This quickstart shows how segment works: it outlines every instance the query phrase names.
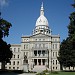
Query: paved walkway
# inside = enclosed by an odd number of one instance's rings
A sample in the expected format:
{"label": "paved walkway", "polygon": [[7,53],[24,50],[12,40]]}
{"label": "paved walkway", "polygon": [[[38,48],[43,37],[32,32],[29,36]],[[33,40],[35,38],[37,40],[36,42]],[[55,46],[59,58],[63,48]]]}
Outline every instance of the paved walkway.
{"label": "paved walkway", "polygon": [[33,73],[29,73],[17,74],[12,73],[14,74],[9,73],[11,74],[0,74],[1,75],[37,75]]}
{"label": "paved walkway", "polygon": [[24,73],[22,74],[18,74],[21,75],[37,75],[33,73]]}

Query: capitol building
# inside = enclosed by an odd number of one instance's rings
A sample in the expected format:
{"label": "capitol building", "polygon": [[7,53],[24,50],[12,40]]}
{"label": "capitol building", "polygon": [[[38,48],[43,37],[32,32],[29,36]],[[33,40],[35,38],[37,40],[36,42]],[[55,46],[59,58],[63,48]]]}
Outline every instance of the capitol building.
{"label": "capitol building", "polygon": [[10,63],[7,63],[5,67],[7,68],[5,69],[14,70],[23,70],[28,69],[30,71],[40,71],[40,70],[42,71],[47,69],[51,71],[51,70],[54,71],[60,71],[60,65],[58,59],[57,60],[59,50],[60,48],[60,36],[58,35],[54,35],[50,34],[52,33],[52,31],[49,27],[49,23],[47,19],[44,14],[44,10],[43,3],[42,3],[40,11],[40,15],[38,19],[36,21],[35,28],[31,31],[33,31],[32,35],[28,36],[26,36],[22,35],[21,40],[21,44],[11,44],[11,49],[13,53],[13,55],[10,61]]}

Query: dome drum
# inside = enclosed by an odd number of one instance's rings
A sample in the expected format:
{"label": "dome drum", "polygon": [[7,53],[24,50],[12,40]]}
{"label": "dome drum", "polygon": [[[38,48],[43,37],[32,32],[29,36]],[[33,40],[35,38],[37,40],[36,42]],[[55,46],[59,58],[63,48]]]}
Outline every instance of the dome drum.
{"label": "dome drum", "polygon": [[39,34],[37,33],[47,34],[51,34],[51,29],[50,31],[48,27],[48,29],[42,28],[37,29],[33,30],[33,34]]}

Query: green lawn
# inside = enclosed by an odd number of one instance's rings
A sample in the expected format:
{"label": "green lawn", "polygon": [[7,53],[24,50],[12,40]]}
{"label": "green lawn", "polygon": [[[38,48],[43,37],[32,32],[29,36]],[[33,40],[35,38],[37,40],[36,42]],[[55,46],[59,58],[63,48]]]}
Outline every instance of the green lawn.
{"label": "green lawn", "polygon": [[46,75],[75,75],[75,72],[58,72],[58,74],[54,74],[52,73]]}

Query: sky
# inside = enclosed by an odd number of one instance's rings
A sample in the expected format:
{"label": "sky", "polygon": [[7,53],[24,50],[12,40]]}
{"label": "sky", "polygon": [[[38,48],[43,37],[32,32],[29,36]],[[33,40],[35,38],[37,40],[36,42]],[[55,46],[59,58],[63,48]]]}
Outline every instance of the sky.
{"label": "sky", "polygon": [[11,26],[9,33],[9,36],[4,38],[4,39],[7,43],[14,44],[20,44],[21,42],[21,36],[24,35],[32,35],[32,31],[35,27],[36,21],[37,19],[40,15],[40,10],[42,2],[43,2],[44,6],[44,10],[45,16],[48,20],[49,24],[49,28],[50,27],[52,31],[52,35],[58,35],[59,33],[60,37],[60,41],[61,41],[67,37],[68,35],[68,31],[67,26],[68,26],[70,21],[69,18],[70,14],[74,11],[73,7],[70,5],[74,3],[74,0],[0,0],[0,10],[2,13],[1,17],[6,20],[12,24],[12,28]]}

